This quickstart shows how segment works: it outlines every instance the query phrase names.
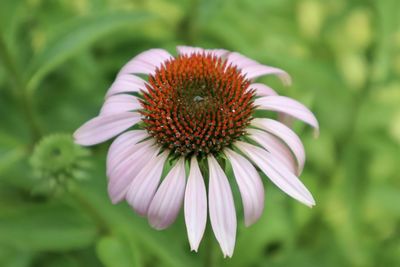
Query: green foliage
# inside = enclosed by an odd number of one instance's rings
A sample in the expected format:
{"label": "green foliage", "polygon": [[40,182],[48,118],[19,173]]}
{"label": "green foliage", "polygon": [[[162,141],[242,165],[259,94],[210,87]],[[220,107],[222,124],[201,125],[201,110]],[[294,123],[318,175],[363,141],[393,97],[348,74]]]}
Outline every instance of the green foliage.
{"label": "green foliage", "polygon": [[78,52],[89,46],[108,34],[120,28],[141,23],[150,17],[146,12],[132,12],[128,13],[114,12],[107,14],[96,14],[89,17],[78,18],[71,23],[67,23],[60,28],[52,38],[32,60],[31,64],[28,68],[28,90],[32,91],[35,90],[44,76]]}
{"label": "green foliage", "polygon": [[[400,208],[400,18],[400,2],[396,0],[363,1],[353,0],[204,0],[133,0],[62,0],[58,1],[36,0],[23,1],[3,0],[0,4],[0,267],[95,266],[113,267],[134,266],[230,266],[239,267],[286,266],[311,267],[349,266],[363,267],[400,265]],[[80,125],[98,112],[105,93],[121,66],[136,54],[146,49],[160,47],[173,52],[176,44],[223,48],[240,52],[261,62],[286,69],[293,76],[293,86],[284,88],[276,78],[261,78],[280,93],[301,100],[314,111],[321,125],[321,137],[313,140],[310,129],[296,122],[294,128],[304,142],[307,153],[306,166],[301,178],[316,198],[316,208],[309,209],[288,198],[265,179],[266,199],[264,215],[256,224],[248,228],[244,226],[240,199],[236,185],[232,182],[238,213],[238,235],[233,259],[224,259],[209,228],[197,254],[190,251],[182,214],[171,228],[161,232],[150,229],[146,220],[134,214],[126,204],[111,205],[106,192],[105,160],[108,144],[92,148],[90,172],[80,172],[85,152],[73,146],[69,135]],[[38,175],[46,180],[59,175],[91,178],[73,182],[65,194],[34,194]],[[61,158],[51,156],[54,146],[65,152]],[[63,137],[53,134],[66,131]]]}
{"label": "green foliage", "polygon": [[135,267],[141,265],[137,261],[136,257],[137,251],[130,249],[128,244],[116,237],[111,236],[107,236],[101,238],[98,242],[96,248],[97,254],[99,258],[105,267],[119,267],[130,266]]}

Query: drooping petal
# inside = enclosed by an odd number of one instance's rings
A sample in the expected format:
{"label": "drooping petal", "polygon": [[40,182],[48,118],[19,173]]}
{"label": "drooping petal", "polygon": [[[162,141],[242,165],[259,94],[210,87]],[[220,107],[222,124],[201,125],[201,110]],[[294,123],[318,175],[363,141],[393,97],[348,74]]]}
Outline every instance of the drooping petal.
{"label": "drooping petal", "polygon": [[306,159],[304,147],[300,139],[295,132],[285,125],[277,121],[271,119],[263,118],[257,118],[251,121],[252,125],[270,133],[276,136],[282,140],[289,147],[296,159],[298,164],[299,169],[299,173],[301,173],[303,169],[305,162],[305,157]]}
{"label": "drooping petal", "polygon": [[254,102],[258,109],[263,109],[285,113],[286,114],[303,121],[308,124],[312,126],[315,130],[315,135],[318,135],[319,125],[317,120],[314,115],[307,107],[295,100],[287,97],[281,96],[269,96],[257,98]]}
{"label": "drooping petal", "polygon": [[132,112],[122,112],[124,113],[113,114],[102,116],[95,117],[84,124],[77,130],[75,131],[74,135],[75,143],[86,146],[94,145],[105,141],[119,134],[125,130],[131,127],[137,123],[141,120],[140,114]]}
{"label": "drooping petal", "polygon": [[129,61],[121,70],[118,75],[118,76],[126,74],[144,74],[149,75],[149,74],[153,75],[156,69],[162,65],[166,61],[173,58],[170,53],[163,49],[150,49],[138,55]]}
{"label": "drooping petal", "polygon": [[[264,84],[258,83],[254,83],[249,86],[249,89],[255,89],[256,91],[256,95],[259,96],[277,96],[278,94],[277,92],[270,87]],[[293,121],[292,122],[293,118],[283,113],[278,113],[278,120],[287,125],[291,125]]]}
{"label": "drooping petal", "polygon": [[190,167],[190,171],[186,187],[185,193],[184,206],[185,220],[187,231],[189,241],[191,249],[197,252],[199,245],[204,233],[206,227],[207,215],[207,203],[206,190],[202,174],[201,174],[196,157],[192,157]]}
{"label": "drooping petal", "polygon": [[268,86],[265,85],[260,83],[252,83],[254,84],[250,84],[249,89],[255,89],[255,91],[256,95],[261,96],[265,96],[278,95],[275,90],[274,90]]}
{"label": "drooping petal", "polygon": [[263,184],[260,177],[258,173],[254,167],[247,159],[230,149],[225,149],[224,151],[230,162],[231,163],[235,178],[237,182],[241,196],[244,210],[245,225],[249,226],[257,221],[261,215],[264,207],[264,189]]}
{"label": "drooping petal", "polygon": [[291,81],[289,74],[282,70],[274,67],[263,65],[258,62],[248,58],[236,52],[228,54],[227,60],[228,64],[232,64],[242,70],[243,74],[245,74],[248,79],[254,79],[261,76],[268,75],[277,75],[282,81],[286,85],[290,85]]}
{"label": "drooping petal", "polygon": [[130,185],[126,195],[126,200],[139,215],[143,216],[147,214],[148,208],[157,188],[160,181],[163,168],[165,162],[168,156],[169,151],[164,151],[163,153],[149,160],[145,167],[141,169]]}
{"label": "drooping petal", "polygon": [[107,174],[109,174],[119,163],[125,159],[136,150],[137,144],[138,143],[143,140],[148,136],[147,132],[143,130],[132,130],[122,134],[115,139],[111,145],[108,151],[107,156],[107,160],[106,164],[107,168]]}
{"label": "drooping petal", "polygon": [[125,94],[117,94],[119,95],[114,95],[106,99],[105,103],[104,103],[100,112],[100,115],[104,116],[107,115],[114,114],[141,109],[141,105],[138,100],[137,97],[131,95]]}
{"label": "drooping petal", "polygon": [[137,157],[135,154],[140,151],[142,152],[148,148],[153,146],[155,142],[153,139],[150,139],[145,141],[137,143],[128,144],[126,141],[126,147],[120,149],[118,154],[114,153],[114,155],[110,159],[110,163],[107,163],[107,174],[109,177],[114,176],[119,177],[123,171],[120,169],[125,169],[130,167],[131,163],[129,163],[132,159]]}
{"label": "drooping petal", "polygon": [[248,129],[247,131],[250,136],[250,138],[254,140],[266,150],[270,152],[278,160],[282,163],[292,172],[299,175],[299,169],[296,163],[290,150],[280,139],[273,135],[267,132],[255,129]]}
{"label": "drooping petal", "polygon": [[292,173],[281,163],[274,158],[271,153],[268,152],[263,149],[258,147],[244,142],[239,141],[234,144],[251,159],[268,177],[271,181],[283,191],[292,197],[310,207],[315,205],[315,202],[311,194],[308,190],[298,178]]}
{"label": "drooping petal", "polygon": [[243,68],[242,70],[246,75],[248,79],[254,79],[262,76],[269,75],[274,75],[278,76],[285,85],[290,85],[291,83],[291,78],[288,73],[278,68],[263,65],[259,64],[260,65],[254,65]]}
{"label": "drooping petal", "polygon": [[154,196],[151,202],[148,212],[148,219],[151,226],[159,230],[164,229],[174,222],[178,214],[181,207],[184,195],[186,179],[185,174],[185,161],[184,157],[181,157],[162,182]]}
{"label": "drooping petal", "polygon": [[117,162],[112,169],[108,171],[109,182],[108,183],[108,192],[111,199],[114,204],[124,199],[130,184],[136,178],[138,174],[151,159],[155,158],[158,153],[158,149],[154,145],[154,140],[148,140],[131,146],[128,152],[133,152],[121,161]]}
{"label": "drooping petal", "polygon": [[213,231],[225,257],[232,257],[235,243],[237,222],[236,221],[236,213],[231,188],[226,176],[224,172],[216,160],[212,155],[208,155],[209,179],[209,205],[210,219]]}
{"label": "drooping petal", "polygon": [[113,95],[121,93],[136,92],[140,92],[141,90],[146,91],[146,83],[144,80],[137,76],[130,74],[121,74],[119,75],[118,75],[106,94],[106,97],[109,97]]}

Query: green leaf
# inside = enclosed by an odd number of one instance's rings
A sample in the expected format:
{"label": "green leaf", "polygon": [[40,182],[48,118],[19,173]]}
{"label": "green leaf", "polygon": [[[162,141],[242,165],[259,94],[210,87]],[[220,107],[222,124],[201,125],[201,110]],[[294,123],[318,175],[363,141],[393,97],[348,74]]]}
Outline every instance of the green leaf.
{"label": "green leaf", "polygon": [[265,208],[263,213],[259,220],[253,225],[249,227],[245,227],[242,222],[238,221],[238,232],[234,255],[231,260],[222,262],[222,266],[235,266],[239,267],[252,266],[256,266],[257,261],[265,254],[269,257],[273,257],[275,253],[286,253],[292,242],[294,230],[293,222],[285,208],[285,202],[290,201],[278,188],[268,188],[265,200]]}
{"label": "green leaf", "polygon": [[97,254],[100,260],[104,265],[106,267],[134,267],[139,266],[136,257],[136,251],[132,251],[132,249],[129,249],[129,245],[125,242],[119,238],[115,236],[107,236],[100,239],[97,244],[96,249]]}
{"label": "green leaf", "polygon": [[28,69],[28,89],[31,94],[35,90],[45,76],[64,62],[75,55],[76,53],[98,41],[105,36],[110,33],[127,26],[135,26],[146,21],[151,17],[148,13],[142,12],[116,13],[99,14],[94,16],[81,18],[62,26],[63,30],[48,43],[39,54],[34,57]]}
{"label": "green leaf", "polygon": [[10,248],[6,246],[0,246],[0,266],[7,267],[26,267],[31,266],[31,262],[33,257],[33,253],[28,252],[24,251],[20,251]]}
{"label": "green leaf", "polygon": [[83,248],[90,245],[94,240],[96,236],[96,229],[91,221],[85,216],[67,206],[58,204],[43,204],[9,203],[8,200],[0,203],[0,244],[6,244],[20,249],[34,251],[59,251]]}
{"label": "green leaf", "polygon": [[4,152],[0,150],[0,174],[4,173],[6,171],[16,163],[22,159],[26,154],[26,152],[21,148],[17,148]]}
{"label": "green leaf", "polygon": [[[180,238],[167,231],[161,232],[156,231],[149,226],[147,221],[133,213],[130,207],[126,205],[115,206],[111,204],[104,189],[105,185],[102,183],[95,184],[96,179],[89,179],[90,186],[82,186],[76,188],[76,194],[83,196],[90,205],[94,207],[102,207],[98,209],[99,214],[115,232],[127,238],[127,243],[128,241],[132,248],[132,243],[140,243],[142,249],[151,252],[151,255],[156,256],[163,264],[162,266],[180,267],[189,266],[199,266],[198,262],[183,252],[187,252],[188,248],[183,246],[179,242]],[[181,232],[184,233],[184,228]]]}

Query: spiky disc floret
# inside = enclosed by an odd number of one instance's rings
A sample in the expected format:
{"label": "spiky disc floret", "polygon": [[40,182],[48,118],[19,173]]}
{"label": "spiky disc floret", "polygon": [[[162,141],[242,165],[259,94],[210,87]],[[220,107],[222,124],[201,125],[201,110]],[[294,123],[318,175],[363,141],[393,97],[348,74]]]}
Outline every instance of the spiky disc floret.
{"label": "spiky disc floret", "polygon": [[155,74],[149,76],[149,83],[142,102],[145,127],[151,136],[155,138],[159,144],[170,149],[179,155],[205,155],[211,153],[215,154],[244,134],[245,127],[249,124],[254,106],[253,101],[254,91],[249,89],[250,81],[234,66],[228,65],[224,59],[205,53],[197,53],[189,55],[181,55],[176,58],[168,60],[156,70]]}

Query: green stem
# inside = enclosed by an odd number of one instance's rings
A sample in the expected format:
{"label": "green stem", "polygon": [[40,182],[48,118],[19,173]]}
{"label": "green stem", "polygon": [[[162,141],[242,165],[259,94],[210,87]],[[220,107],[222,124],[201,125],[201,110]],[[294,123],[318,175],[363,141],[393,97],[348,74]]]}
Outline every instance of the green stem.
{"label": "green stem", "polygon": [[79,186],[81,185],[77,184],[72,184],[69,188],[68,192],[74,201],[78,202],[78,203],[89,215],[95,222],[96,223],[100,233],[109,233],[111,228],[108,222],[92,203],[87,198],[84,193],[80,190]]}
{"label": "green stem", "polygon": [[5,68],[9,75],[14,85],[14,89],[12,92],[14,96],[19,104],[22,112],[28,124],[31,134],[32,144],[36,142],[41,136],[41,130],[38,121],[37,114],[35,111],[33,104],[33,98],[27,94],[27,89],[26,84],[23,78],[22,78],[14,60],[5,42],[1,33],[0,34],[0,56],[4,64]]}
{"label": "green stem", "polygon": [[218,257],[217,253],[215,253],[216,250],[214,237],[212,232],[211,227],[207,227],[205,234],[206,242],[206,253],[204,262],[204,266],[207,267],[215,267],[219,266],[218,263]]}

